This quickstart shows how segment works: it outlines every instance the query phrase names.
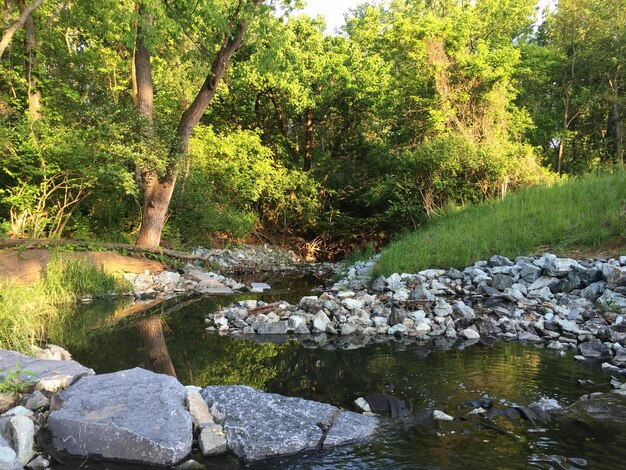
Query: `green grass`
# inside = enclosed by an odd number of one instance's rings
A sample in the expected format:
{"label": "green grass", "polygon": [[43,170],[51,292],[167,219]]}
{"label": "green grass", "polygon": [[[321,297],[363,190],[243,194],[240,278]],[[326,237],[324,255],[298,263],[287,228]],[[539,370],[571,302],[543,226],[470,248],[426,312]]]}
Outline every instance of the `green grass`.
{"label": "green grass", "polygon": [[0,348],[20,351],[30,353],[32,345],[45,340],[46,332],[51,323],[58,319],[71,309],[80,296],[85,295],[101,296],[128,290],[124,282],[116,277],[106,273],[84,260],[63,258],[58,256],[51,259],[41,280],[34,284],[26,286],[10,282],[0,282]]}
{"label": "green grass", "polygon": [[381,258],[375,269],[374,275],[388,275],[394,272],[415,272],[428,268],[463,267],[496,254],[513,257],[535,253],[548,250],[557,254],[565,254],[577,251],[600,250],[610,244],[624,245],[621,239],[626,232],[626,173],[600,176],[592,175],[559,183],[550,187],[542,186],[520,190],[502,200],[449,210],[415,232],[403,236],[389,245],[382,253]]}

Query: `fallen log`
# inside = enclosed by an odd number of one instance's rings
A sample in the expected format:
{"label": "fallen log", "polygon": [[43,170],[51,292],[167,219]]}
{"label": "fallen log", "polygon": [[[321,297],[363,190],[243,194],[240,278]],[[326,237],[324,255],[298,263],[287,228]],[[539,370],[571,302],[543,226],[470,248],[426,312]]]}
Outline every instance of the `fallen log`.
{"label": "fallen log", "polygon": [[14,248],[29,249],[70,245],[79,247],[104,249],[114,251],[129,251],[134,253],[160,255],[182,260],[210,262],[209,258],[197,255],[166,249],[154,249],[138,247],[134,245],[118,243],[102,243],[86,242],[71,240],[56,240],[34,239],[8,239],[4,240],[0,240],[0,249]]}

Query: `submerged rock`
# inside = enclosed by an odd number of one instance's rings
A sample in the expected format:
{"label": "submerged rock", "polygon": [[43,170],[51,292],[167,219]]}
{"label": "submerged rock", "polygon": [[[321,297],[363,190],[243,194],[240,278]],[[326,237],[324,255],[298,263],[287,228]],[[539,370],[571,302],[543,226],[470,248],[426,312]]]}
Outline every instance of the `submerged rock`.
{"label": "submerged rock", "polygon": [[247,386],[210,386],[203,389],[201,393],[211,410],[216,421],[223,425],[228,447],[234,454],[248,462],[261,460],[266,458],[293,454],[304,451],[346,444],[363,440],[369,437],[375,430],[378,422],[376,418],[338,409],[331,405],[303,399],[262,392]]}
{"label": "submerged rock", "polygon": [[82,457],[99,456],[105,459],[164,466],[176,464],[190,454],[192,441],[192,419],[185,406],[186,390],[175,378],[136,368],[130,370],[83,378],[56,397],[51,405],[52,411],[48,419],[47,426],[52,438],[52,445],[55,450]]}

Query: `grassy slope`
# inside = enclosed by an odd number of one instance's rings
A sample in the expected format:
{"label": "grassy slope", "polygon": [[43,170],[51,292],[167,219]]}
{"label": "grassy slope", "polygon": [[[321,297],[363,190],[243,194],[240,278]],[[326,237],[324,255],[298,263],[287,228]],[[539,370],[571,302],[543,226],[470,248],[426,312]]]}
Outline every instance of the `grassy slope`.
{"label": "grassy slope", "polygon": [[513,257],[544,251],[566,254],[578,251],[583,253],[601,249],[610,244],[624,246],[622,238],[625,232],[626,172],[608,176],[590,176],[549,187],[537,187],[520,190],[501,201],[481,204],[445,213],[417,231],[401,237],[385,249],[376,268],[376,274],[388,275],[394,272],[413,272],[432,267],[462,267],[497,254]]}

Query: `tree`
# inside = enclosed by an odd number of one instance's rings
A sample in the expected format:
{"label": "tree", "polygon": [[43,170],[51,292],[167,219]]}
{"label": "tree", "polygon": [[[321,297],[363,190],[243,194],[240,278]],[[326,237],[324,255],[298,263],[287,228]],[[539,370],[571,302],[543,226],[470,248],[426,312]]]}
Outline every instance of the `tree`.
{"label": "tree", "polygon": [[[190,138],[195,127],[199,122],[214,97],[220,82],[233,55],[241,45],[252,17],[256,15],[263,0],[239,0],[231,14],[223,34],[221,42],[204,82],[191,103],[183,112],[176,129],[176,141],[170,151],[170,156],[161,175],[154,166],[145,166],[140,169],[143,203],[142,219],[137,241],[138,246],[152,248],[159,247],[162,231],[166,221],[167,213],[176,182],[180,163],[188,153]],[[151,125],[154,119],[153,112],[154,86],[152,77],[151,54],[147,46],[146,33],[152,26],[154,15],[145,5],[138,4],[139,17],[134,58],[134,100],[137,111]],[[169,7],[174,10],[174,6]]]}

